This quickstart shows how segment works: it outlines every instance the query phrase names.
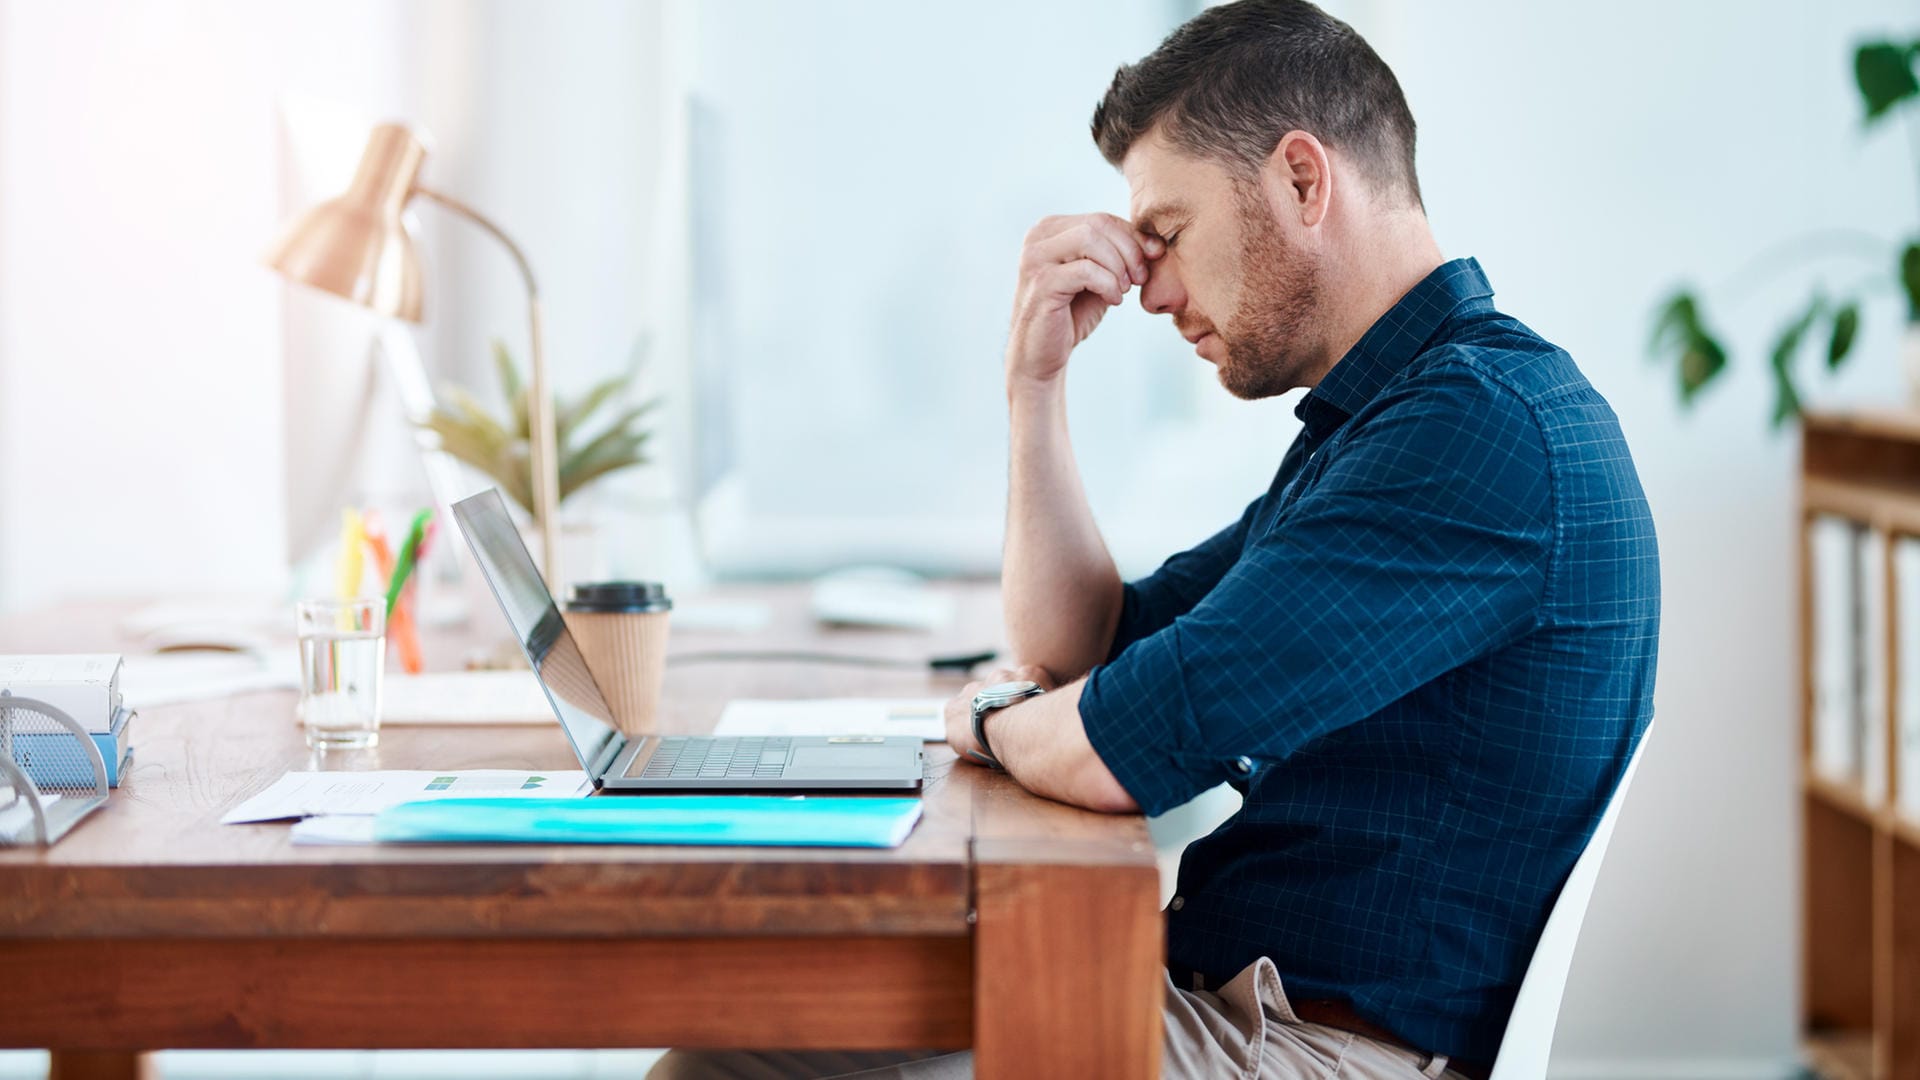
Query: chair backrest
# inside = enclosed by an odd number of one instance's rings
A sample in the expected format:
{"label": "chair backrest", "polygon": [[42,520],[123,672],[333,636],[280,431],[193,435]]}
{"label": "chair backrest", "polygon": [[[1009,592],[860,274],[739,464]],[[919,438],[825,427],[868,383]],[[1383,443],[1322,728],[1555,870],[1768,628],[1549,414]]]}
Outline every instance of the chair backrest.
{"label": "chair backrest", "polygon": [[1635,749],[1599,823],[1556,900],[1526,971],[1489,1080],[1541,1080],[1545,1077],[1557,1019],[1580,928],[1621,807],[1652,732],[1651,720]]}

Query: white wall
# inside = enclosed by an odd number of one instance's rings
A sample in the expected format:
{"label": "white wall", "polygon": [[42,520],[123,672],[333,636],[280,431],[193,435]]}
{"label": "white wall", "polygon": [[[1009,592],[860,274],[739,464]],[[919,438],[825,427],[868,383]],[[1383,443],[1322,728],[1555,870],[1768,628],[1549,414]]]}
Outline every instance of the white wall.
{"label": "white wall", "polygon": [[[1819,270],[1833,287],[1858,277],[1851,264],[1826,262],[1715,312],[1738,346],[1735,371],[1686,414],[1677,406],[1674,372],[1646,363],[1650,309],[1681,278],[1718,288],[1759,250],[1801,229],[1857,225],[1892,237],[1915,231],[1916,175],[1905,133],[1890,129],[1863,143],[1851,72],[1852,44],[1873,33],[1916,29],[1912,3],[1703,5],[1651,2],[1570,5],[1484,0],[1439,5],[1383,0],[1347,8],[1401,77],[1420,126],[1420,170],[1430,213],[1447,254],[1480,257],[1506,309],[1570,350],[1620,414],[1653,506],[1662,550],[1664,617],[1656,702],[1659,726],[1599,883],[1568,991],[1554,1058],[1558,1076],[1776,1075],[1795,1053],[1798,950],[1797,695],[1792,527],[1797,438],[1766,430],[1772,399],[1763,352]],[[1838,380],[1814,375],[1813,357],[1802,359],[1811,402],[1899,404],[1897,306],[1882,294],[1848,370]]]}
{"label": "white wall", "polygon": [[[293,208],[281,202],[278,105],[289,95],[333,102],[370,120],[401,119],[430,133],[434,149],[423,179],[481,207],[524,243],[547,292],[549,348],[559,386],[574,391],[623,362],[641,321],[657,93],[658,5],[462,3],[139,3],[105,0],[42,5],[4,0],[0,4],[0,280],[6,283],[0,357],[0,610],[23,610],[75,595],[268,593],[286,589],[281,393],[283,304],[310,327],[337,301],[284,287],[258,260]],[[484,343],[499,335],[527,362],[524,294],[504,253],[464,223],[428,205],[418,208],[428,280],[428,324],[417,333],[431,367],[492,390]],[[404,478],[379,496],[421,488],[417,463],[402,456],[390,464]],[[368,353],[356,344],[312,360],[365,366]]]}
{"label": "white wall", "polygon": [[286,580],[281,475],[282,285],[259,261],[286,214],[279,200],[279,100],[285,93],[318,92],[378,116],[395,101],[400,37],[392,10],[378,4],[143,4],[90,0],[71,4],[0,3],[0,267],[7,317],[0,331],[0,532],[0,610],[23,610],[75,595],[271,593]]}
{"label": "white wall", "polygon": [[[255,91],[275,78],[274,31],[291,20],[274,9],[235,4],[191,9],[132,4],[8,5],[1,9],[0,148],[0,277],[6,281],[7,320],[0,334],[0,487],[8,498],[0,519],[8,540],[0,573],[0,604],[19,609],[73,590],[124,591],[170,583],[187,590],[231,590],[277,579],[280,553],[273,517],[234,510],[276,493],[276,439],[277,289],[255,260],[275,221],[272,155],[245,151],[273,146],[271,101]],[[354,16],[350,10],[311,31],[347,46]]]}

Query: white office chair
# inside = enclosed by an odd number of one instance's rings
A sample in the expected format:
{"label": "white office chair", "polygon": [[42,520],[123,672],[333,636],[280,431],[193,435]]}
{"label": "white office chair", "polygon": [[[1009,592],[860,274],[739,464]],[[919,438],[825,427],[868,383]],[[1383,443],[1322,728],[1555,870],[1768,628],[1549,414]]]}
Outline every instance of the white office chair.
{"label": "white office chair", "polygon": [[1650,721],[1627,765],[1595,831],[1575,865],[1553,907],[1525,974],[1489,1080],[1541,1080],[1546,1076],[1554,1030],[1581,925],[1621,807],[1654,726]]}

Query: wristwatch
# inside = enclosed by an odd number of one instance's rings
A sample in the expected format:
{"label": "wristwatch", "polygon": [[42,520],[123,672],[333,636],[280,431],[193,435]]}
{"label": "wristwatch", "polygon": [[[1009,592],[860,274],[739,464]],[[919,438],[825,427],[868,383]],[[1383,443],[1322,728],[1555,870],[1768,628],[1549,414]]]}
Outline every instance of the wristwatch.
{"label": "wristwatch", "polygon": [[972,701],[971,710],[972,734],[980,749],[969,753],[977,760],[995,769],[1004,768],[993,754],[984,730],[984,719],[988,713],[1045,692],[1039,684],[1028,680],[1019,680],[990,685],[977,692]]}

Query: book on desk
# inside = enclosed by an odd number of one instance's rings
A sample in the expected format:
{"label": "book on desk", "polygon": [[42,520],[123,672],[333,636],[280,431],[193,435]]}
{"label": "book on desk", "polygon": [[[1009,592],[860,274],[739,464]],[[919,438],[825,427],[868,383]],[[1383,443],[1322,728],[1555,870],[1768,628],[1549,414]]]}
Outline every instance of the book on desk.
{"label": "book on desk", "polygon": [[[137,713],[125,705],[121,689],[122,655],[104,654],[19,654],[0,656],[0,691],[56,709],[77,722],[88,734],[104,763],[109,787],[117,787],[131,757],[131,730]],[[62,732],[15,733],[8,729],[7,752],[35,784],[43,788],[92,784],[91,770],[80,776],[81,764],[69,754],[52,752],[68,738]]]}

